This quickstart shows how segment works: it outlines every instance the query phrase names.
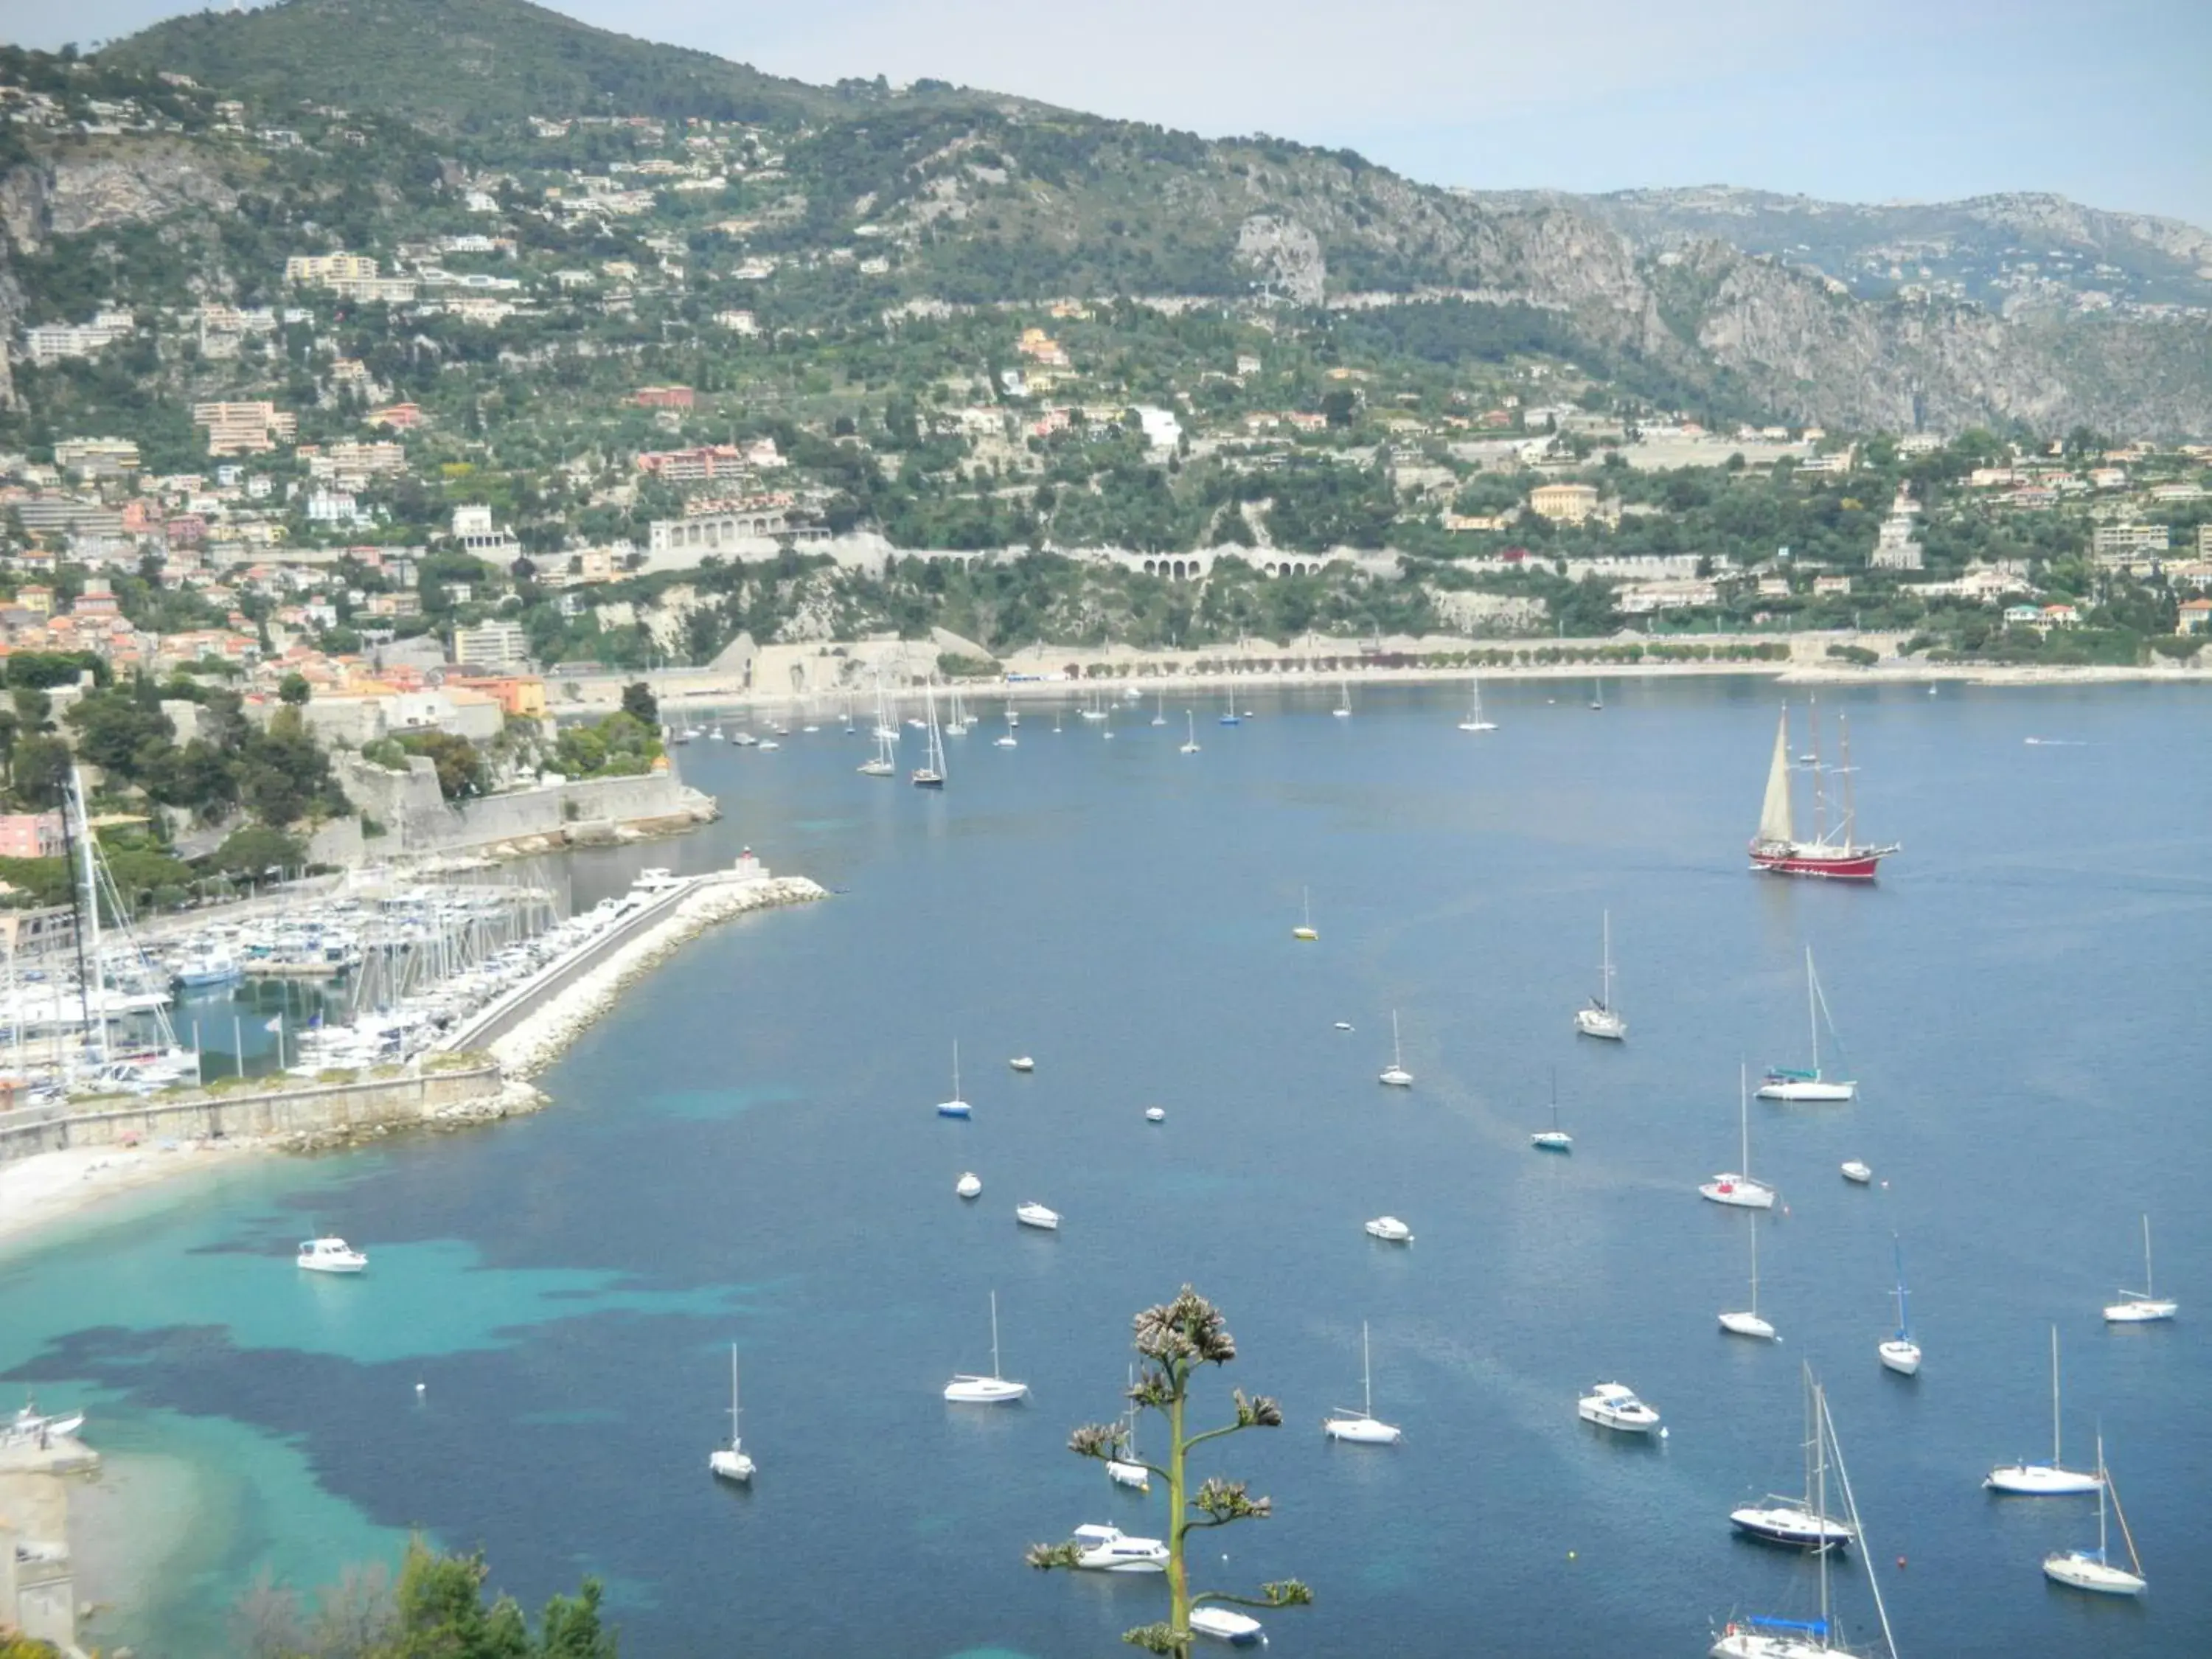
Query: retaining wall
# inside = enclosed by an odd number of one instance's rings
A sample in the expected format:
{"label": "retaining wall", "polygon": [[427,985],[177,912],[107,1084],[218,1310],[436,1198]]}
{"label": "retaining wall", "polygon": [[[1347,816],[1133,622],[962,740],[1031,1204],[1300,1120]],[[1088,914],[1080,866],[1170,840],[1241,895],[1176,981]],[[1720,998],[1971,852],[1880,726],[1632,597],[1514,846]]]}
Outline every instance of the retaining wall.
{"label": "retaining wall", "polygon": [[356,805],[386,828],[376,850],[380,855],[434,853],[539,836],[561,840],[605,835],[623,823],[711,817],[712,801],[684,786],[672,771],[575,781],[471,799],[458,807],[447,804],[438,790],[434,765],[425,757],[413,757],[404,775],[341,755],[337,762],[341,781]]}
{"label": "retaining wall", "polygon": [[38,1107],[0,1114],[0,1163],[71,1146],[111,1145],[133,1136],[143,1140],[194,1140],[221,1135],[263,1136],[328,1133],[433,1119],[500,1095],[503,1076],[497,1064],[489,1064],[343,1083],[299,1085],[264,1092],[246,1088],[234,1091],[153,1097],[88,1105]]}

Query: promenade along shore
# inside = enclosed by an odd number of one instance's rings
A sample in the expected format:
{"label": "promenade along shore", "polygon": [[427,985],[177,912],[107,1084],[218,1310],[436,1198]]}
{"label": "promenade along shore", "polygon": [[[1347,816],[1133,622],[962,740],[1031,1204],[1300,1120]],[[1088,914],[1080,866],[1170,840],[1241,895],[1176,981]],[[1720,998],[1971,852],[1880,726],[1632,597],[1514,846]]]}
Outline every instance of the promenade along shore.
{"label": "promenade along shore", "polygon": [[556,957],[445,1031],[429,1048],[403,1063],[350,1070],[312,1065],[216,1089],[180,1088],[131,1098],[112,1097],[0,1112],[0,1252],[118,1195],[273,1152],[310,1152],[351,1146],[407,1130],[452,1129],[537,1110],[548,1102],[528,1080],[544,1071],[634,982],[707,928],[745,913],[824,898],[826,890],[804,877],[776,877],[748,854],[730,869],[690,878],[651,872],[632,895],[640,901],[621,921]]}

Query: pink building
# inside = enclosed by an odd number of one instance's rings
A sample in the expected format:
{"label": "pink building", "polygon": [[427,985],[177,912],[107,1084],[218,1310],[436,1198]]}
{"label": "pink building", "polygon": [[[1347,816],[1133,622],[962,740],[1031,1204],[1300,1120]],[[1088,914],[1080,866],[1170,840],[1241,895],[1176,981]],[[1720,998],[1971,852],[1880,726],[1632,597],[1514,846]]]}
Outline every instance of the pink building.
{"label": "pink building", "polygon": [[24,859],[58,856],[64,852],[62,817],[57,811],[41,813],[0,814],[0,858]]}

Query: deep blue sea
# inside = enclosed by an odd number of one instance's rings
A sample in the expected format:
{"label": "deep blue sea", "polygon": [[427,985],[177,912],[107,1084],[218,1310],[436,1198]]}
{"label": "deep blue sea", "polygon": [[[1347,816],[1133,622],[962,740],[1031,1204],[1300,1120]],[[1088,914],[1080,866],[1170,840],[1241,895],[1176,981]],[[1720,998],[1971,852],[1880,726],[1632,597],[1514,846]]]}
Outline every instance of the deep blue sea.
{"label": "deep blue sea", "polygon": [[[1576,687],[1492,685],[1493,734],[1459,733],[1460,688],[1362,690],[1348,721],[1315,696],[1254,695],[1241,727],[1116,720],[1115,734],[1030,709],[1013,750],[957,739],[942,796],[854,775],[865,742],[828,724],[770,752],[695,744],[683,764],[727,816],[690,839],[575,858],[579,903],[653,862],[702,869],[746,845],[836,896],[718,929],[641,983],[548,1077],[550,1111],[489,1132],[240,1170],[127,1201],[0,1259],[0,1386],[88,1406],[109,1462],[87,1576],[116,1587],[126,1551],[147,1579],[88,1632],[155,1659],[227,1653],[226,1608],[260,1571],[304,1586],[398,1549],[408,1527],[489,1553],[495,1582],[530,1602],[599,1574],[630,1654],[1107,1655],[1164,1605],[1160,1581],[1032,1572],[1022,1547],[1092,1520],[1155,1533],[1163,1512],[1063,1449],[1070,1427],[1118,1412],[1131,1314],[1192,1281],[1224,1308],[1241,1350],[1199,1413],[1219,1416],[1231,1385],[1278,1395],[1288,1424],[1208,1447],[1200,1466],[1249,1480],[1275,1517],[1210,1535],[1199,1577],[1218,1589],[1302,1576],[1316,1605],[1267,1617],[1276,1655],[1698,1655],[1732,1612],[1810,1613],[1812,1565],[1732,1537],[1732,1505],[1801,1486],[1801,1363],[1823,1377],[1903,1653],[2164,1656],[2212,1653],[2212,1436],[2203,1425],[2212,1309],[2205,995],[2212,944],[2212,704],[2185,689],[1846,690],[1863,830],[1905,845],[1873,889],[1790,883],[1746,872],[1779,692],[1761,681],[1626,681],[1593,714]],[[1747,1216],[1699,1201],[1695,1184],[1737,1162],[1737,1068],[1808,1058],[1802,950],[1813,945],[1857,1103],[1753,1109],[1753,1164],[1784,1197],[1761,1233],[1761,1305],[1786,1340],[1747,1345],[1714,1323],[1747,1295]],[[2064,1344],[2066,1462],[2089,1464],[2099,1426],[2153,1588],[2139,1606],[2048,1587],[2042,1555],[2095,1540],[2093,1504],[1990,1498],[1990,1466],[2049,1452],[2048,1326]],[[1665,1444],[1628,1443],[1576,1420],[1579,1392],[1621,1380],[1666,1413]],[[1395,1449],[1325,1443],[1321,1417],[1358,1400],[1360,1323],[1372,1329],[1375,1410],[1406,1431]],[[2177,1323],[2107,1329],[2100,1305],[2139,1280],[2145,1211]],[[711,1480],[732,1340],[742,1351],[751,1491]],[[947,1376],[987,1366],[991,1291],[1020,1407],[947,1407]],[[1908,1382],[1876,1365],[1893,1320],[1892,1235],[1901,1242],[1926,1368]],[[1626,1047],[1575,1037],[1609,908]],[[338,1231],[374,1255],[357,1283],[298,1274],[293,1242]],[[1869,1633],[1866,1569],[1854,1559],[1836,1593],[1854,1635]],[[1553,1073],[1571,1158],[1532,1152]],[[1395,1008],[1416,1086],[1379,1088]],[[957,1038],[973,1121],[939,1120]],[[1057,1236],[1017,1229],[1012,1207],[1034,1197],[1064,1213]],[[1360,1224],[1387,1211],[1413,1225],[1410,1249],[1375,1243]],[[1291,940],[1306,889],[1320,942]],[[1881,1185],[1838,1179],[1859,1156]]]}

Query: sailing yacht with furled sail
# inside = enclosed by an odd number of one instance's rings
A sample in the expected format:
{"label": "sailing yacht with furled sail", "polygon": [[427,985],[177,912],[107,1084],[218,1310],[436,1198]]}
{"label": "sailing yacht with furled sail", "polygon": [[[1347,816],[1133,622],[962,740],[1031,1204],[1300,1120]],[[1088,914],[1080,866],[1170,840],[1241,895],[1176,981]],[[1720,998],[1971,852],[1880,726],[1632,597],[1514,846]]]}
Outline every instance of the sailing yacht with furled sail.
{"label": "sailing yacht with furled sail", "polygon": [[1815,793],[1815,834],[1809,842],[1797,839],[1792,803],[1787,707],[1785,703],[1778,722],[1758,829],[1748,849],[1753,868],[1775,873],[1856,880],[1873,880],[1880,860],[1900,850],[1899,844],[1859,843],[1853,839],[1856,818],[1846,727],[1842,731],[1842,764],[1837,770],[1844,781],[1841,817],[1832,836],[1827,823],[1827,796],[1819,780],[1825,775],[1818,757],[1817,717],[1814,725]]}
{"label": "sailing yacht with furled sail", "polygon": [[1577,1010],[1574,1019],[1579,1034],[1614,1041],[1624,1041],[1628,1032],[1626,1020],[1613,1006],[1612,988],[1614,970],[1610,953],[1609,910],[1603,913],[1603,920],[1601,994],[1587,1006]]}
{"label": "sailing yacht with furled sail", "polygon": [[1459,723],[1458,729],[1463,732],[1477,733],[1495,731],[1498,727],[1485,717],[1481,701],[1479,679],[1470,678],[1470,706],[1468,717]]}
{"label": "sailing yacht with furled sail", "polygon": [[2002,1493],[2032,1497],[2080,1495],[2097,1490],[2100,1483],[2096,1476],[2064,1468],[2061,1458],[2061,1419],[2057,1328],[2055,1322],[2051,1327],[2051,1395],[2053,1423],[2053,1454],[2050,1465],[2031,1465],[2022,1462],[1993,1469],[1984,1479],[1984,1488]]}
{"label": "sailing yacht with furled sail", "polygon": [[[2147,1589],[2147,1580],[2105,1460],[2100,1433],[2097,1440],[2100,1539],[2094,1552],[2077,1549],[2057,1552],[2046,1557],[2042,1569],[2050,1580],[2069,1587],[2106,1595],[2141,1595]],[[2110,1561],[2107,1553],[2107,1497],[2112,1512],[2117,1518],[2128,1552],[2129,1565],[2124,1568]]]}
{"label": "sailing yacht with furled sail", "polygon": [[1816,974],[1811,947],[1808,945],[1805,954],[1811,1048],[1810,1068],[1770,1067],[1759,1091],[1760,1098],[1795,1103],[1831,1103],[1852,1101],[1856,1097],[1856,1081],[1824,1077],[1820,1062],[1819,1030],[1825,1021],[1834,1036],[1834,1030]]}
{"label": "sailing yacht with furled sail", "polygon": [[927,749],[923,765],[911,772],[910,781],[917,787],[942,789],[945,781],[946,759],[933,695],[933,684],[926,684]]}
{"label": "sailing yacht with furled sail", "polygon": [[1753,1177],[1749,1172],[1747,1071],[1740,1065],[1740,1171],[1720,1172],[1698,1188],[1701,1196],[1713,1202],[1730,1206],[1756,1209],[1772,1209],[1777,1194],[1772,1186]]}
{"label": "sailing yacht with furled sail", "polygon": [[879,677],[876,687],[876,713],[872,735],[876,744],[875,754],[855,769],[863,775],[890,777],[895,775],[894,746],[896,741],[897,731],[887,702],[884,685]]}

